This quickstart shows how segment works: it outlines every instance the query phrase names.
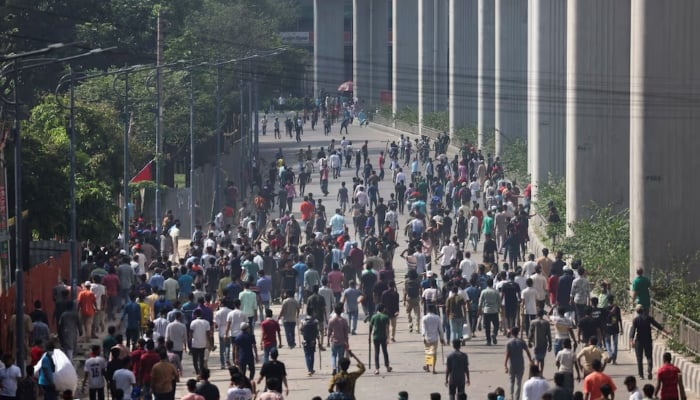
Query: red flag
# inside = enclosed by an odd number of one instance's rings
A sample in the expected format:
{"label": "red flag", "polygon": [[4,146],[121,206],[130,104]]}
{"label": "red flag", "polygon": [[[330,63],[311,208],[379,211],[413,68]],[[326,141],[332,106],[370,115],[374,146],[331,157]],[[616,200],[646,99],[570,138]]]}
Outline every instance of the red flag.
{"label": "red flag", "polygon": [[132,184],[144,181],[153,181],[152,174],[152,165],[155,160],[151,160],[128,182]]}

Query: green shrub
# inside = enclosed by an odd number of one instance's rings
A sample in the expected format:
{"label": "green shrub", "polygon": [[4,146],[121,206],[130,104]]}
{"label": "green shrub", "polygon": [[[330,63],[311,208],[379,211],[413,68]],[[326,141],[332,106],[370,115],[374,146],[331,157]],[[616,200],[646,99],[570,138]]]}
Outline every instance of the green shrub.
{"label": "green shrub", "polygon": [[565,237],[566,229],[566,183],[564,178],[555,178],[550,175],[547,182],[536,182],[537,188],[537,199],[533,203],[536,211],[546,219],[549,214],[547,204],[551,201],[558,211],[561,221],[558,223],[551,223],[546,225],[546,234],[549,239]]}
{"label": "green shrub", "polygon": [[449,112],[445,111],[443,112],[434,112],[428,113],[423,116],[423,125],[430,128],[445,132],[449,131]]}

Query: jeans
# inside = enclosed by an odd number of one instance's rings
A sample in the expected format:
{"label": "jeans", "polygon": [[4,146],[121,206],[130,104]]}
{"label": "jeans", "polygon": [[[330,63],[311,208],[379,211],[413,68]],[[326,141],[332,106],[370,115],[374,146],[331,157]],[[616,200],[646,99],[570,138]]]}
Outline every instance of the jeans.
{"label": "jeans", "polygon": [[454,318],[449,320],[451,333],[450,341],[457,340],[461,340],[463,337],[463,332],[464,318]]}
{"label": "jeans", "polygon": [[582,304],[576,303],[575,306],[575,322],[577,326],[578,324],[580,319],[584,317],[587,306],[586,304]]}
{"label": "jeans", "polygon": [[115,320],[115,314],[116,312],[119,308],[121,300],[121,299],[118,295],[116,296],[108,297],[107,306],[107,318],[110,322],[111,321]]}
{"label": "jeans", "polygon": [[351,332],[355,334],[357,326],[358,320],[358,313],[359,311],[357,309],[353,311],[347,311],[348,316],[351,327]]}
{"label": "jeans", "polygon": [[190,352],[193,360],[193,367],[197,375],[199,375],[201,371],[204,366],[204,354],[205,348],[190,348]]}
{"label": "jeans", "polygon": [[137,342],[139,338],[139,329],[137,328],[127,328],[126,331],[126,346],[129,347],[133,344],[135,345]]}
{"label": "jeans", "polygon": [[606,334],[604,340],[605,347],[612,361],[616,362],[617,358],[618,348],[618,342],[619,334]]}
{"label": "jeans", "polygon": [[374,349],[374,353],[375,351],[374,358],[375,364],[377,371],[380,367],[379,360],[379,353],[380,347],[383,354],[385,367],[389,368],[389,360],[387,348],[387,342],[385,338],[380,339],[373,339]]}
{"label": "jeans", "polygon": [[222,367],[223,367],[230,362],[230,353],[231,341],[230,343],[231,338],[227,337],[219,336],[219,344],[220,362]]}
{"label": "jeans", "polygon": [[[498,333],[499,327],[499,313],[489,313],[487,314],[483,314],[483,326],[486,334],[487,344],[491,343],[493,338],[494,343]],[[493,336],[491,336],[491,328],[493,325]]]}
{"label": "jeans", "polygon": [[296,338],[295,334],[296,334],[295,330],[296,324],[296,322],[283,322],[284,329],[287,342],[287,345],[291,348],[296,346],[295,338]]}
{"label": "jeans", "polygon": [[555,358],[559,351],[560,351],[564,348],[563,341],[564,343],[564,339],[554,339],[553,348]]}
{"label": "jeans", "polygon": [[635,341],[634,345],[638,371],[640,377],[643,376],[643,357],[646,357],[647,361],[647,367],[648,375],[651,375],[652,371],[653,364],[652,343],[649,339],[649,341]]}
{"label": "jeans", "polygon": [[522,329],[521,332],[527,337],[529,334],[530,326],[532,321],[536,318],[536,315],[526,314],[523,316],[524,322],[524,332]]}
{"label": "jeans", "polygon": [[255,369],[255,360],[252,358],[247,360],[239,359],[238,364],[239,367],[241,371],[241,374],[245,376],[247,369],[249,372],[249,378],[251,381],[254,379]]}
{"label": "jeans", "polygon": [[305,361],[308,373],[314,372],[315,347],[315,343],[314,342],[313,346],[304,346],[303,348]]}
{"label": "jeans", "polygon": [[272,351],[277,349],[277,347],[275,346],[270,346],[268,347],[264,347],[263,352],[263,363],[267,363],[269,359],[269,356]]}
{"label": "jeans", "polygon": [[335,372],[338,368],[338,359],[344,357],[345,353],[345,345],[343,344],[332,344],[331,347],[331,362],[332,368]]}
{"label": "jeans", "polygon": [[522,384],[523,370],[519,371],[509,371],[510,391],[510,399],[521,399],[521,388]]}
{"label": "jeans", "polygon": [[462,383],[458,385],[456,384],[449,384],[448,389],[449,396],[449,400],[455,400],[456,398],[456,394],[459,393],[465,393],[465,383]]}

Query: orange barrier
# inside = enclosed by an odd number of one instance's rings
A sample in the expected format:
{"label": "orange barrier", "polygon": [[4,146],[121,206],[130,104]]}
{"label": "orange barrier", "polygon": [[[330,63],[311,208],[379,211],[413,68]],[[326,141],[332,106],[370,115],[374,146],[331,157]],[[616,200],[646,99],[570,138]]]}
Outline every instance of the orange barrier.
{"label": "orange barrier", "polygon": [[[52,257],[48,260],[33,267],[24,273],[25,313],[29,313],[34,309],[33,304],[35,300],[41,301],[43,310],[47,313],[50,327],[52,332],[55,332],[56,328],[53,315],[55,305],[52,296],[52,290],[57,284],[60,278],[68,278],[70,273],[70,261],[69,252],[65,252],[57,258]],[[16,289],[14,284],[0,296],[0,329],[0,348],[6,349],[7,343],[8,326],[10,318],[14,313],[15,309],[15,297]]]}

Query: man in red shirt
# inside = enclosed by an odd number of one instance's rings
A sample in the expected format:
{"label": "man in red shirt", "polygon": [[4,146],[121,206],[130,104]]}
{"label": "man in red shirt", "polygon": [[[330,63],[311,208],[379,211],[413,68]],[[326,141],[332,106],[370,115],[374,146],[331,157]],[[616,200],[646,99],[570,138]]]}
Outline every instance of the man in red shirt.
{"label": "man in red shirt", "polygon": [[657,383],[654,394],[654,397],[663,400],[686,400],[686,395],[682,379],[681,370],[671,363],[672,359],[671,353],[667,352],[662,355],[663,364],[657,371]]}
{"label": "man in red shirt", "polygon": [[145,399],[151,398],[152,389],[151,384],[151,371],[154,365],[160,361],[160,356],[155,350],[155,344],[150,338],[146,343],[146,351],[140,356],[140,367],[137,382],[140,382],[142,386],[142,392]]}
{"label": "man in red shirt", "polygon": [[595,359],[592,363],[592,367],[593,371],[585,377],[583,384],[583,391],[585,396],[585,400],[599,400],[603,398],[601,387],[605,384],[609,385],[613,393],[616,391],[616,387],[612,379],[601,371],[603,367],[601,360]]}
{"label": "man in red shirt", "polygon": [[115,320],[115,312],[119,307],[120,299],[118,296],[118,291],[120,283],[119,277],[117,276],[116,271],[114,267],[109,269],[109,273],[103,277],[102,283],[105,287],[105,291],[108,299],[107,306],[107,319],[111,321]]}
{"label": "man in red shirt", "polygon": [[261,324],[262,337],[261,344],[261,349],[264,352],[263,363],[268,363],[270,352],[278,347],[278,342],[280,349],[282,346],[280,324],[274,319],[272,310],[266,308],[265,313],[265,319]]}
{"label": "man in red shirt", "polygon": [[91,290],[91,282],[87,280],[84,284],[84,289],[79,293],[77,297],[78,309],[80,314],[81,322],[83,326],[84,338],[85,342],[89,341],[91,336],[95,339],[99,337],[92,335],[92,326],[96,308],[96,296]]}

